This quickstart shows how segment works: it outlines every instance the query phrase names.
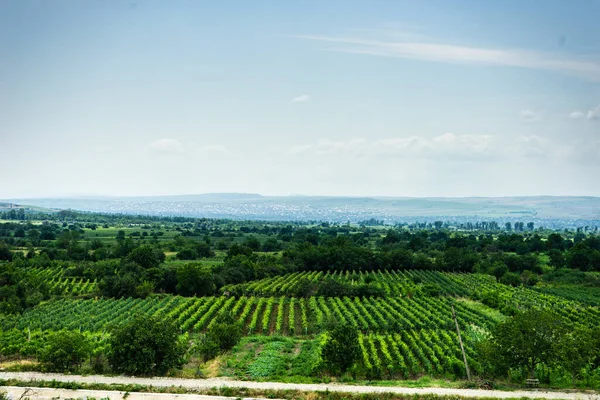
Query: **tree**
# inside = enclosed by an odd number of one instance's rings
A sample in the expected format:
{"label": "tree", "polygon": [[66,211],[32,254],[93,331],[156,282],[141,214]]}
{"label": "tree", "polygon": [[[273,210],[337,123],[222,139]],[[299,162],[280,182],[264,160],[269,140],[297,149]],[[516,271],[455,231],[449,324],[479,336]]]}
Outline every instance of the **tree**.
{"label": "tree", "polygon": [[133,297],[137,296],[137,288],[141,283],[136,275],[130,272],[120,273],[116,275],[106,276],[99,282],[98,287],[102,295],[107,297],[120,298]]}
{"label": "tree", "polygon": [[179,260],[194,260],[198,258],[198,254],[196,250],[192,248],[184,248],[177,253],[176,258]]}
{"label": "tree", "polygon": [[163,251],[158,251],[151,246],[141,246],[132,250],[127,257],[128,261],[136,263],[145,269],[154,268],[158,267],[160,263],[164,261],[165,257]]}
{"label": "tree", "polygon": [[555,350],[557,354],[557,362],[566,369],[571,375],[573,387],[575,387],[575,382],[576,378],[580,377],[582,369],[593,362],[594,358],[598,352],[593,343],[594,339],[592,330],[585,328],[578,328],[570,332],[565,333],[555,344]]}
{"label": "tree", "polygon": [[217,318],[219,318],[215,323],[211,324],[206,334],[202,337],[199,345],[199,349],[205,361],[215,357],[219,352],[229,350],[235,346],[242,337],[243,330],[242,326],[232,315],[228,314]]}
{"label": "tree", "polygon": [[205,242],[200,242],[196,245],[195,249],[197,253],[198,257],[203,258],[213,257],[215,254],[212,250],[210,244]]}
{"label": "tree", "polygon": [[562,237],[559,233],[551,233],[547,238],[547,243],[548,249],[556,249],[562,251],[565,249],[564,240]]}
{"label": "tree", "polygon": [[326,341],[322,348],[322,358],[325,364],[331,372],[339,372],[343,373],[353,366],[360,356],[360,347],[358,341],[358,332],[356,328],[349,324],[338,324],[333,329],[328,332]]}
{"label": "tree", "polygon": [[174,324],[146,315],[139,315],[128,322],[113,329],[109,342],[108,362],[114,372],[135,375],[162,375],[173,368],[180,367],[183,363],[183,357],[187,349],[187,343],[179,339],[178,328]]}
{"label": "tree", "polygon": [[88,356],[91,350],[90,344],[84,335],[78,332],[67,330],[51,333],[48,337],[46,346],[41,349],[39,355],[39,361],[45,364],[52,370],[62,372],[71,370],[75,367],[80,365]]}
{"label": "tree", "polygon": [[531,310],[519,314],[498,324],[492,333],[492,347],[495,351],[496,356],[495,360],[496,366],[499,370],[515,367],[528,368],[533,379],[535,376],[535,367],[541,363],[547,363],[554,360],[553,343],[559,340],[563,331],[562,321],[558,315],[546,310]]}
{"label": "tree", "polygon": [[13,257],[13,255],[10,249],[6,243],[2,241],[0,241],[0,260],[11,261]]}
{"label": "tree", "polygon": [[553,267],[558,269],[564,267],[565,265],[565,258],[563,254],[560,250],[553,248],[548,251],[549,261],[549,265]]}
{"label": "tree", "polygon": [[215,291],[216,288],[212,274],[204,270],[200,264],[189,263],[180,267],[177,271],[177,293],[183,296],[201,296],[212,295]]}
{"label": "tree", "polygon": [[245,245],[253,251],[259,251],[261,247],[261,243],[260,242],[257,238],[253,236],[250,236],[246,238]]}

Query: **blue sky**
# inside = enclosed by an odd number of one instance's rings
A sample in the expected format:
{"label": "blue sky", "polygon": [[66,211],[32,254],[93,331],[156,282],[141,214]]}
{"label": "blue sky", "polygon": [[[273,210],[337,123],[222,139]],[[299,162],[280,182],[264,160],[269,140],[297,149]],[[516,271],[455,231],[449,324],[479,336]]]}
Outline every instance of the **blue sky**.
{"label": "blue sky", "polygon": [[89,194],[118,195],[181,194],[215,192],[249,192],[269,194],[432,196],[600,195],[600,32],[598,0],[558,1],[145,1],[6,1],[0,2],[0,158],[4,167],[0,198]]}

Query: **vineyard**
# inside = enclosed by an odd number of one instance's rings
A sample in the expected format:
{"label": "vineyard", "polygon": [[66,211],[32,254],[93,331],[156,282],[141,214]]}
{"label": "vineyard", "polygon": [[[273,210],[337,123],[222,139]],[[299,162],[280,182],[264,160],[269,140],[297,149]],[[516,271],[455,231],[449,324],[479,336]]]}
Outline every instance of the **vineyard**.
{"label": "vineyard", "polygon": [[[177,323],[182,331],[200,332],[208,328],[219,314],[232,312],[245,325],[247,334],[279,334],[286,335],[318,333],[328,317],[346,321],[358,327],[363,332],[360,337],[364,364],[369,376],[391,375],[407,377],[425,373],[433,375],[461,371],[462,365],[459,360],[460,353],[449,310],[450,300],[444,299],[417,300],[399,299],[380,300],[376,299],[290,298],[267,298],[243,297],[238,299],[225,297],[187,298],[175,296],[164,296],[145,300],[128,299],[124,300],[63,300],[40,306],[17,321],[3,321],[3,332],[0,336],[0,349],[3,355],[20,354],[31,355],[43,340],[44,332],[66,329],[83,331],[93,340],[97,351],[101,351],[105,343],[108,328],[139,313],[143,313],[162,319],[169,319]],[[474,326],[484,327],[494,323],[491,318],[459,301],[455,303],[460,323],[465,327]],[[469,358],[473,351],[469,348]]]}
{"label": "vineyard", "polygon": [[[244,286],[246,294],[241,296],[184,297],[169,295],[156,295],[143,299],[63,298],[41,304],[18,317],[3,317],[0,321],[0,353],[4,356],[34,356],[48,332],[65,329],[83,332],[92,341],[95,354],[104,351],[110,328],[140,314],[174,322],[182,332],[192,336],[205,331],[222,315],[230,314],[243,325],[245,335],[269,335],[295,337],[304,340],[312,340],[325,331],[330,321],[346,322],[358,328],[363,372],[367,378],[397,377],[406,378],[423,375],[444,376],[463,376],[464,368],[451,311],[454,306],[459,324],[463,330],[467,357],[472,369],[477,372],[480,368],[476,359],[475,344],[482,335],[506,316],[476,300],[483,293],[495,293],[500,302],[522,309],[551,307],[574,326],[597,326],[600,322],[600,308],[526,288],[514,288],[496,283],[490,276],[426,271],[377,271],[372,273],[352,272],[326,274],[321,272],[297,273],[252,282]],[[303,279],[315,281],[329,278],[359,283],[367,280],[379,286],[390,296],[380,297],[290,297],[285,295]],[[94,283],[57,276],[46,270],[39,270],[40,276],[46,276],[50,285],[63,293],[92,293]],[[427,284],[435,284],[444,289],[441,296],[426,296],[418,289]]]}
{"label": "vineyard", "polygon": [[[318,272],[308,272],[296,273],[255,281],[247,284],[224,287],[225,291],[232,290],[236,287],[247,295],[258,296],[274,296],[285,295],[293,290],[302,280],[317,281],[327,279],[333,279],[358,284],[368,281],[383,289],[385,294],[393,298],[403,298],[412,297],[416,299],[425,297],[418,292],[426,284],[435,284],[444,295],[452,297],[467,297],[476,299],[487,293],[495,293],[501,304],[519,309],[542,308],[550,308],[575,324],[596,325],[600,324],[600,310],[594,302],[594,292],[586,288],[579,291],[573,291],[569,300],[566,294],[569,290],[547,289],[540,291],[523,287],[513,287],[497,283],[494,277],[488,275],[412,270],[410,271],[397,271],[353,272],[349,271],[328,273]],[[426,300],[435,302],[437,300],[425,296]]]}
{"label": "vineyard", "polygon": [[73,296],[94,294],[97,288],[97,282],[93,280],[81,278],[69,277],[64,275],[64,269],[60,268],[33,268],[29,270],[32,277],[39,282],[47,285],[52,295],[61,296],[71,295]]}

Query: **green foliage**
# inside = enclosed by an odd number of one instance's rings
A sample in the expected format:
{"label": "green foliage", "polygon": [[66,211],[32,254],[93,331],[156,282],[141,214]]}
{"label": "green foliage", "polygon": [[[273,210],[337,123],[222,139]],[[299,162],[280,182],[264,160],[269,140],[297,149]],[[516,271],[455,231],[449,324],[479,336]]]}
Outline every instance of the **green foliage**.
{"label": "green foliage", "polygon": [[279,375],[283,370],[285,368],[286,358],[283,353],[287,350],[289,351],[289,344],[283,341],[274,340],[266,344],[258,357],[248,367],[248,373],[251,378],[262,378]]}
{"label": "green foliage", "polygon": [[127,257],[130,262],[134,262],[141,266],[143,269],[156,268],[161,263],[165,261],[165,256],[163,252],[150,246],[141,246],[132,250]]}
{"label": "green foliage", "polygon": [[555,342],[559,340],[564,330],[563,320],[553,312],[545,310],[531,310],[519,313],[513,317],[502,322],[495,327],[492,332],[493,363],[498,371],[507,370],[511,367],[520,367],[528,369],[534,378],[535,368],[540,363],[549,363],[556,360],[556,354],[553,347]]}
{"label": "green foliage", "polygon": [[422,290],[425,295],[429,297],[436,297],[441,295],[442,293],[440,286],[434,283],[427,283],[422,286]]}
{"label": "green foliage", "polygon": [[225,314],[211,323],[206,333],[201,340],[199,346],[199,350],[205,361],[214,357],[220,352],[229,350],[235,346],[242,337],[243,329],[242,325],[230,314]]}
{"label": "green foliage", "polygon": [[179,267],[177,271],[177,291],[180,295],[187,296],[205,296],[213,294],[216,289],[213,276],[199,264],[189,263]]}
{"label": "green foliage", "polygon": [[358,341],[358,330],[353,326],[349,324],[339,324],[327,333],[327,337],[322,349],[321,356],[326,367],[333,373],[344,373],[354,365],[358,360],[360,356],[360,347]]}
{"label": "green foliage", "polygon": [[181,366],[188,345],[180,340],[178,336],[178,329],[170,323],[148,316],[138,316],[116,328],[112,332],[109,342],[108,362],[114,372],[134,375],[162,375],[171,369]]}
{"label": "green foliage", "polygon": [[565,332],[554,343],[554,351],[556,354],[556,362],[567,370],[571,374],[573,386],[575,386],[575,380],[580,377],[583,369],[594,362],[594,360],[600,357],[600,343],[591,329],[585,328],[577,328],[571,331]]}
{"label": "green foliage", "polygon": [[90,344],[84,335],[75,331],[68,331],[65,330],[52,333],[48,336],[46,344],[40,351],[38,357],[39,361],[47,365],[48,368],[53,371],[64,372],[80,366],[83,361],[89,356],[91,349]]}

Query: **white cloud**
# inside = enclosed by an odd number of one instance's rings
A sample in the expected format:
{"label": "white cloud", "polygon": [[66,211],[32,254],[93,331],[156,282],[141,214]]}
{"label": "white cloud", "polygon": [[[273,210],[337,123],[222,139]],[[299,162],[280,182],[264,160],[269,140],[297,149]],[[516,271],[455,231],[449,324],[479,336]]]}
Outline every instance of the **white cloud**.
{"label": "white cloud", "polygon": [[600,119],[600,105],[599,105],[594,108],[588,111],[587,114],[587,119]]}
{"label": "white cloud", "polygon": [[396,138],[379,140],[373,143],[373,148],[376,154],[399,155],[414,157],[451,156],[459,156],[469,158],[483,156],[490,156],[493,152],[493,137],[489,135],[475,135],[469,134],[457,135],[453,133],[446,133],[431,139],[414,136],[403,138]]}
{"label": "white cloud", "polygon": [[555,71],[593,81],[600,81],[600,62],[583,59],[567,58],[562,55],[518,49],[499,49],[436,43],[433,39],[429,42],[400,39],[384,41],[351,37],[319,36],[313,35],[298,35],[297,38],[329,43],[334,46],[324,50],[384,57],[391,57],[422,60],[437,62],[513,67]]}
{"label": "white cloud", "polygon": [[531,110],[525,109],[527,110],[522,110],[520,114],[522,118],[523,119],[527,121],[536,121],[541,119],[541,116],[539,112],[536,112]]}
{"label": "white cloud", "polygon": [[572,119],[581,119],[585,117],[585,114],[582,112],[578,110],[574,111],[569,114],[569,118]]}
{"label": "white cloud", "polygon": [[302,95],[296,97],[292,99],[292,103],[307,102],[311,99],[310,95],[306,94],[302,94]]}
{"label": "white cloud", "polygon": [[164,138],[153,142],[149,144],[150,149],[158,153],[176,153],[181,151],[183,147],[181,142],[175,139]]}
{"label": "white cloud", "polygon": [[444,159],[471,161],[478,159],[483,159],[487,160],[492,158],[513,159],[517,157],[527,158],[536,157],[575,157],[583,150],[567,143],[559,144],[536,135],[504,137],[481,134],[461,134],[447,133],[431,138],[413,136],[389,138],[370,141],[365,139],[352,139],[344,141],[335,141],[327,139],[320,139],[315,144],[295,145],[287,153],[319,156],[324,155],[337,155],[355,158],[360,157],[369,157],[375,159],[386,157],[408,159],[422,158],[440,161]]}

